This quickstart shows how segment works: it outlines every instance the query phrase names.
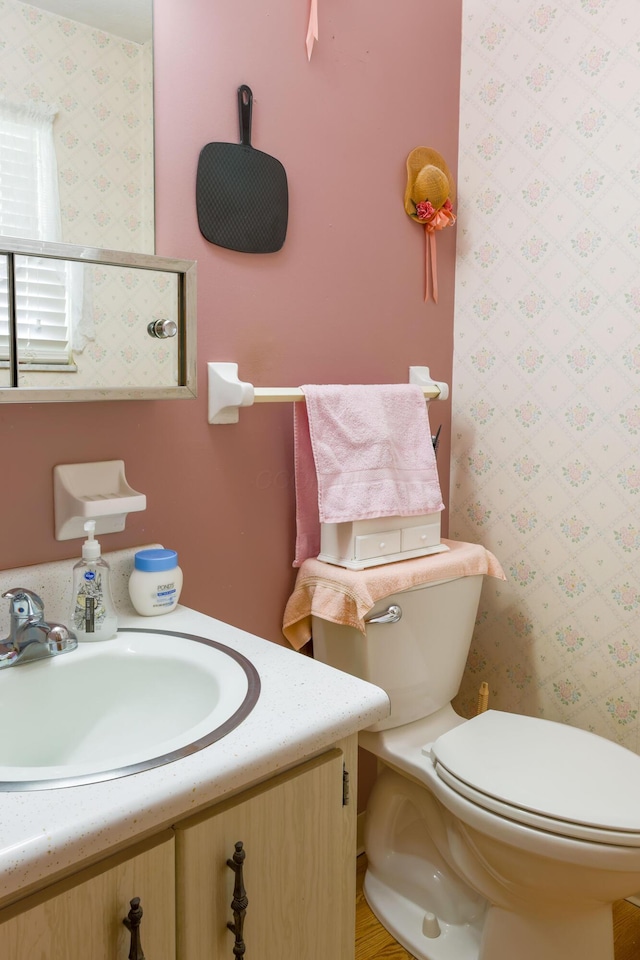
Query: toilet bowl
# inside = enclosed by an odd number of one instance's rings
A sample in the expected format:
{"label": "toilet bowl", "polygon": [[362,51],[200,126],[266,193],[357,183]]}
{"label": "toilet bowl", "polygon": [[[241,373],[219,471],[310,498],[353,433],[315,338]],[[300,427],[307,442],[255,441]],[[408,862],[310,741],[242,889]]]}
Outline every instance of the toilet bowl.
{"label": "toilet bowl", "polygon": [[371,619],[384,618],[389,606],[402,608],[398,622],[368,624],[366,633],[313,618],[314,656],[385,688],[391,699],[391,716],[360,734],[360,745],[380,758],[382,768],[368,802],[365,824],[365,850],[369,861],[363,891],[375,915],[403,946],[421,960],[613,960],[612,902],[640,890],[640,756],[586,731],[550,721],[491,710],[467,721],[456,715],[450,703],[459,686],[473,630],[482,577],[476,576],[440,581],[384,598],[371,612]]}

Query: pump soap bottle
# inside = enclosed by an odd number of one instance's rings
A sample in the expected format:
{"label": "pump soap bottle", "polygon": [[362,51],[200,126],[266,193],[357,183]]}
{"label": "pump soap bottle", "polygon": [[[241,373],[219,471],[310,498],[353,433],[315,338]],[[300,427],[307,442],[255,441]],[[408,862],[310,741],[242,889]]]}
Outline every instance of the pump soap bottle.
{"label": "pump soap bottle", "polygon": [[100,554],[100,543],[94,539],[95,521],[86,521],[83,527],[88,536],[82,547],[82,559],[76,563],[73,569],[73,598],[70,618],[73,630],[76,632],[78,640],[85,641],[107,640],[115,637],[117,632],[117,618],[110,588],[110,567]]}

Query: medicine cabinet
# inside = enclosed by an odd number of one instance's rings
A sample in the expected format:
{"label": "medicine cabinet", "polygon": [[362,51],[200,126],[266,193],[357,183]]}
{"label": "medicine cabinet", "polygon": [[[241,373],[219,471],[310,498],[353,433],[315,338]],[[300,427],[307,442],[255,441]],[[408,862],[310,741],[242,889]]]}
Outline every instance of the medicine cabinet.
{"label": "medicine cabinet", "polygon": [[118,252],[84,246],[0,237],[0,402],[41,402],[185,398],[196,397],[196,264],[192,261],[165,258],[147,254]]}

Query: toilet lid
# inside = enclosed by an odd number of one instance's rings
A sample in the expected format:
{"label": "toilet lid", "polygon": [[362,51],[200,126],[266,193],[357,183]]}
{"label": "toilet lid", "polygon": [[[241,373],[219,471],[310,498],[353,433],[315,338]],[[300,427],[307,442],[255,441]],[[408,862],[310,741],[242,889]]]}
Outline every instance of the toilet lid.
{"label": "toilet lid", "polygon": [[438,775],[452,788],[478,805],[507,817],[564,835],[634,846],[640,845],[640,756],[614,743],[584,730],[551,721],[490,710],[460,725],[438,738],[430,747]]}

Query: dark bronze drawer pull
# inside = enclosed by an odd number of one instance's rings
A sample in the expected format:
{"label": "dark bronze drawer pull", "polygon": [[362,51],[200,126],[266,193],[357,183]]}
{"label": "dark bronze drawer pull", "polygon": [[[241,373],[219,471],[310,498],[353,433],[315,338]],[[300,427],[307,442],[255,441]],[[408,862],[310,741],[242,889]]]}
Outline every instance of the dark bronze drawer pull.
{"label": "dark bronze drawer pull", "polygon": [[143,914],[143,911],[140,905],[140,898],[136,897],[130,901],[130,910],[127,917],[122,921],[131,934],[131,940],[128,960],[145,960],[140,938],[140,925]]}
{"label": "dark bronze drawer pull", "polygon": [[243,960],[246,948],[243,936],[243,929],[248,902],[243,880],[243,866],[246,855],[241,842],[236,842],[234,855],[232,859],[227,859],[227,865],[234,871],[235,875],[233,898],[231,902],[231,908],[233,912],[234,922],[228,922],[227,927],[235,934],[235,941],[233,949],[233,953],[236,960]]}

